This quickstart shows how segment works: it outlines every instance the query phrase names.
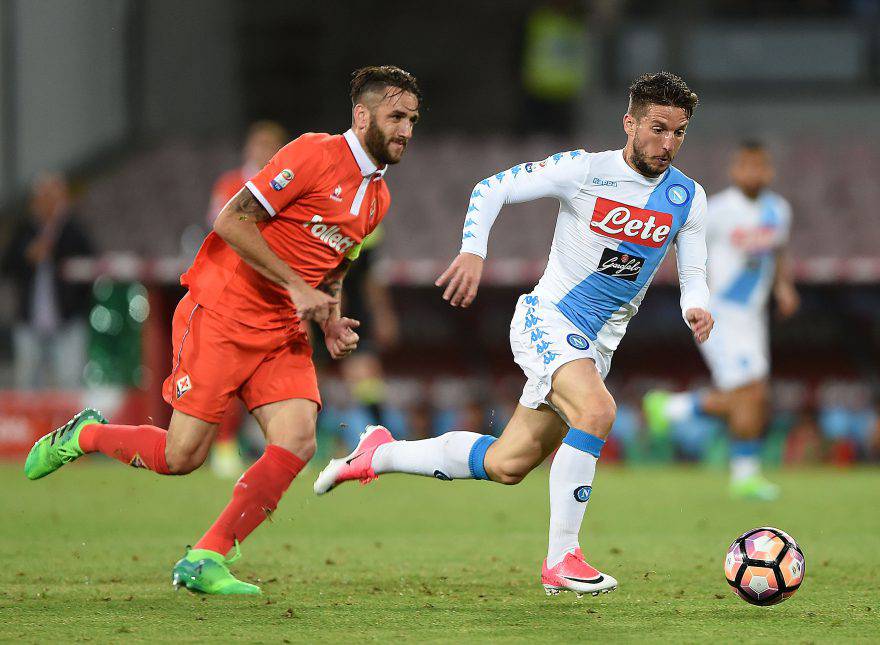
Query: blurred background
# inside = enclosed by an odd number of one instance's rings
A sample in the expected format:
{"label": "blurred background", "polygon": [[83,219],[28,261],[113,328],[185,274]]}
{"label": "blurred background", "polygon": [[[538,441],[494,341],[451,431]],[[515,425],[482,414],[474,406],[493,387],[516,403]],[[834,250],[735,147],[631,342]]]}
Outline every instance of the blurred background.
{"label": "blurred background", "polygon": [[[739,141],[757,138],[767,143],[779,170],[774,188],[793,204],[791,249],[802,306],[794,318],[772,323],[773,411],[764,457],[769,464],[880,461],[878,358],[880,354],[880,135],[880,0],[681,0],[663,3],[617,0],[504,0],[390,3],[330,0],[321,3],[231,0],[0,0],[0,422],[0,457],[19,459],[37,438],[89,403],[121,423],[166,423],[171,414],[159,392],[171,362],[170,315],[182,292],[178,282],[222,205],[276,147],[306,131],[342,132],[350,126],[349,73],[360,65],[396,64],[418,76],[425,94],[421,121],[404,159],[385,176],[394,200],[383,229],[349,281],[346,308],[364,318],[365,346],[358,356],[336,364],[315,348],[325,406],[320,419],[321,451],[341,451],[368,423],[383,422],[399,437],[420,438],[455,428],[500,433],[525,381],[509,354],[508,327],[517,295],[531,289],[545,267],[557,209],[551,200],[505,208],[493,232],[484,280],[476,305],[464,311],[446,307],[432,283],[457,251],[467,199],[476,180],[523,161],[542,159],[559,150],[620,148],[628,84],[642,73],[666,69],[683,76],[702,99],[675,164],[713,194],[728,186],[727,165]],[[721,424],[703,419],[676,426],[668,438],[650,437],[640,413],[641,396],[651,387],[692,388],[708,384],[708,373],[680,317],[674,269],[667,261],[614,359],[608,385],[620,407],[607,457],[637,464],[681,460],[723,465],[727,458],[727,436]],[[229,409],[223,437],[244,457],[259,446],[259,434],[237,406]]]}

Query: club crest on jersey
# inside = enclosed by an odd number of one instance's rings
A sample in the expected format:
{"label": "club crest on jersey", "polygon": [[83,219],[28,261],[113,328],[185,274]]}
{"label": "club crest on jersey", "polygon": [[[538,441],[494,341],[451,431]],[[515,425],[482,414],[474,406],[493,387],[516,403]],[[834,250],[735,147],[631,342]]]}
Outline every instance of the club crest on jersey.
{"label": "club crest on jersey", "polygon": [[659,248],[665,243],[672,229],[673,217],[670,213],[644,209],[599,197],[596,202],[590,225],[590,229],[596,234],[648,247]]}
{"label": "club crest on jersey", "polygon": [[337,185],[333,191],[333,192],[329,197],[333,200],[338,202],[342,202],[342,189],[341,185]]}
{"label": "club crest on jersey", "polygon": [[589,343],[587,339],[579,334],[572,333],[567,335],[566,339],[569,345],[579,350],[585,350],[589,348]]}
{"label": "club crest on jersey", "polygon": [[270,185],[274,190],[279,191],[286,187],[294,177],[294,173],[288,169],[284,169],[270,181]]}
{"label": "club crest on jersey", "polygon": [[687,202],[690,197],[689,192],[686,187],[680,184],[673,184],[666,189],[666,198],[673,204],[679,206]]}
{"label": "club crest on jersey", "polygon": [[185,374],[181,378],[176,381],[175,386],[176,398],[180,398],[188,391],[192,388],[192,384],[189,376]]}

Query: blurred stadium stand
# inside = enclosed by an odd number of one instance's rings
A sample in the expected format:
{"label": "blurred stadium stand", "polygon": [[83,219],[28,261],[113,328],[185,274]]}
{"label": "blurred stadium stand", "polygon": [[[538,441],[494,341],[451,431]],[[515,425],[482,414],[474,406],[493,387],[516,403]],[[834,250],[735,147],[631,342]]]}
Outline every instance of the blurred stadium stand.
{"label": "blurred stadium stand", "polygon": [[[417,73],[427,94],[422,120],[404,162],[387,173],[393,201],[383,252],[385,277],[393,285],[403,324],[402,345],[384,357],[400,431],[441,431],[456,423],[500,429],[522,381],[510,359],[505,335],[514,298],[541,275],[552,235],[556,207],[549,202],[506,208],[493,235],[485,284],[476,308],[465,312],[445,310],[430,284],[458,247],[463,212],[471,186],[489,173],[562,150],[619,148],[627,83],[636,75],[663,67],[681,73],[702,96],[677,165],[702,182],[710,194],[726,186],[727,156],[740,139],[758,136],[768,142],[780,169],[776,189],[793,203],[792,247],[805,306],[796,319],[773,331],[777,458],[808,459],[811,445],[837,461],[880,455],[876,400],[880,355],[880,229],[877,225],[880,167],[880,1],[745,2],[683,0],[670,6],[634,1],[568,2],[586,23],[587,81],[577,105],[577,136],[563,139],[518,132],[523,101],[520,85],[523,25],[536,3],[523,0],[464,1],[386,12],[363,0],[324,2],[319,13],[307,3],[225,1],[7,0],[0,5],[0,244],[23,211],[26,186],[36,172],[48,168],[68,170],[79,187],[81,211],[103,257],[72,264],[69,275],[89,282],[99,274],[125,282],[143,282],[150,290],[151,317],[145,324],[141,399],[107,399],[133,417],[168,415],[154,395],[167,361],[168,314],[179,292],[175,281],[202,239],[211,183],[219,173],[237,164],[240,136],[249,120],[274,117],[296,133],[309,130],[342,131],[348,123],[347,76],[356,66],[389,61]],[[646,301],[616,357],[609,384],[622,405],[615,434],[621,454],[659,459],[665,454],[644,437],[636,404],[643,390],[660,382],[685,387],[708,376],[676,312],[677,292],[668,271]],[[328,404],[322,423],[327,434],[342,426],[344,440],[364,421],[330,364],[321,385]],[[712,459],[720,431],[711,425],[678,429],[679,457]],[[10,319],[0,310],[0,386],[8,385]],[[2,393],[3,410],[30,405],[17,394]]]}

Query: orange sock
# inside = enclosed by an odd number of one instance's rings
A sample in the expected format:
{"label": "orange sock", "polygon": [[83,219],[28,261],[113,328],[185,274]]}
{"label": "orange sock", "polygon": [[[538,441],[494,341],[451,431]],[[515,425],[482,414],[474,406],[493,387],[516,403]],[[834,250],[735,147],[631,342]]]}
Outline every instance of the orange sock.
{"label": "orange sock", "polygon": [[165,456],[167,430],[148,425],[134,426],[106,424],[90,424],[82,429],[79,438],[80,447],[85,453],[100,452],[119,461],[137,468],[146,468],[159,474],[170,475]]}
{"label": "orange sock", "polygon": [[305,466],[305,462],[289,451],[279,446],[269,444],[264,453],[242,476],[234,486],[232,499],[211,527],[194,547],[200,549],[207,549],[225,555],[231,550],[236,539],[241,542],[275,510],[280,499],[298,473]]}

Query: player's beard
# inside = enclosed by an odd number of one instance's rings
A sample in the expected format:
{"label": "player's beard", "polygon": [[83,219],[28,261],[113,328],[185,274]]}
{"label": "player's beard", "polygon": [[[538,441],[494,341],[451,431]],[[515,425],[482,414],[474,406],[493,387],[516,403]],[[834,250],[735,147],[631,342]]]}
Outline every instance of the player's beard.
{"label": "player's beard", "polygon": [[401,161],[402,151],[401,156],[393,157],[388,149],[392,139],[384,134],[377,124],[375,119],[371,119],[365,134],[365,141],[367,150],[374,159],[381,165],[395,164]]}
{"label": "player's beard", "polygon": [[657,178],[667,170],[662,167],[658,168],[651,165],[651,157],[645,153],[643,148],[639,144],[638,135],[633,140],[632,152],[630,157],[630,161],[637,171],[644,176],[651,178]]}
{"label": "player's beard", "polygon": [[397,163],[400,159],[393,159],[388,149],[388,145],[391,141],[379,127],[376,123],[376,119],[370,119],[370,125],[367,126],[367,131],[364,135],[364,141],[367,145],[367,152],[378,162],[380,166]]}

